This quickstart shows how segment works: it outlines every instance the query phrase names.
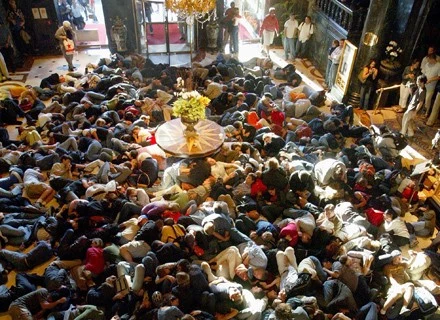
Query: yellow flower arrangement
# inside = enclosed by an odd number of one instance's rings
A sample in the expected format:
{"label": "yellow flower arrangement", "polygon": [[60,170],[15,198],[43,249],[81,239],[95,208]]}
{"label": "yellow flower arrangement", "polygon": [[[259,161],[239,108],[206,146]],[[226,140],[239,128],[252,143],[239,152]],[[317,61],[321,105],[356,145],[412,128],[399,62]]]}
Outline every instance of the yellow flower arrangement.
{"label": "yellow flower arrangement", "polygon": [[195,121],[200,120],[205,118],[206,107],[210,104],[210,99],[202,95],[196,91],[191,91],[189,92],[184,92],[179,94],[179,98],[173,103],[173,115],[177,117],[184,117],[190,120]]}
{"label": "yellow flower arrangement", "polygon": [[215,8],[216,4],[216,0],[165,0],[166,8],[176,13],[184,13],[188,16],[201,14],[209,12]]}

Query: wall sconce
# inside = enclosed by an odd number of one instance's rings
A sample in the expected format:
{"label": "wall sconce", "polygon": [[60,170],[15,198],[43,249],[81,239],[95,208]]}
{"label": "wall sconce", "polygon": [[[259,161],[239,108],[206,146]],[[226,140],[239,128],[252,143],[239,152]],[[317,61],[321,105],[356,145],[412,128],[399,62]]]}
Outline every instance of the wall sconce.
{"label": "wall sconce", "polygon": [[377,44],[378,40],[378,36],[375,34],[371,32],[367,32],[366,34],[365,32],[363,43],[365,45],[371,47]]}

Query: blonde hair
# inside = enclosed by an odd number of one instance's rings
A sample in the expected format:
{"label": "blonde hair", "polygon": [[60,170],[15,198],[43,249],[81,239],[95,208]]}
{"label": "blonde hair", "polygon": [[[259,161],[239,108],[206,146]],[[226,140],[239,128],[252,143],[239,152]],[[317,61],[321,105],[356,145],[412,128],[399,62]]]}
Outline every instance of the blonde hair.
{"label": "blonde hair", "polygon": [[99,247],[102,248],[104,247],[104,243],[102,239],[100,238],[93,238],[92,240],[92,244],[94,244]]}
{"label": "blonde hair", "polygon": [[279,167],[279,161],[275,158],[273,157],[269,159],[267,165],[268,163],[268,168],[272,170],[280,168]]}

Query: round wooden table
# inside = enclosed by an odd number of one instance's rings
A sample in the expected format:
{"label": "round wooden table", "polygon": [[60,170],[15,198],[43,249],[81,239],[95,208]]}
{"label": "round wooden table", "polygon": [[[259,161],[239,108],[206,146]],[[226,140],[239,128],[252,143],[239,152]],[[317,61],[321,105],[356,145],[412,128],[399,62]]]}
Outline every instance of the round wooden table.
{"label": "round wooden table", "polygon": [[176,157],[189,158],[204,157],[212,154],[219,150],[223,143],[225,136],[223,127],[212,121],[204,119],[199,121],[195,126],[195,128],[199,136],[193,140],[188,141],[184,135],[185,126],[184,126],[179,118],[166,122],[159,126],[156,132],[155,137],[158,146],[166,152]]}

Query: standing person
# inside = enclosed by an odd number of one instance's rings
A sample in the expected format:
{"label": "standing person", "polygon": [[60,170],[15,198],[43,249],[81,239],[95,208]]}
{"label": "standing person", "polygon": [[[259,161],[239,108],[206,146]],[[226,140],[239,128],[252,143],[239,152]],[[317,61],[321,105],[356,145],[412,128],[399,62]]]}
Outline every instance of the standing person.
{"label": "standing person", "polygon": [[401,133],[410,137],[414,136],[413,120],[417,113],[423,106],[425,101],[426,93],[425,85],[427,81],[426,75],[422,75],[417,78],[417,87],[411,98],[407,110],[404,114],[402,120],[402,126]]}
{"label": "standing person", "polygon": [[289,51],[291,55],[291,59],[294,60],[296,55],[296,44],[298,37],[299,29],[298,31],[299,24],[294,13],[291,13],[289,19],[285,22],[284,27],[284,33],[285,41],[284,45],[285,55],[285,59],[288,60],[289,56],[288,57]]}
{"label": "standing person", "polygon": [[[235,2],[231,1],[229,9],[226,9],[224,17],[222,21],[223,29],[224,27],[223,38],[223,43],[222,52],[224,52],[225,47],[231,37],[231,41],[232,43],[232,39],[231,35],[234,16],[236,7],[235,6]],[[231,52],[231,47],[230,50]]]}
{"label": "standing person", "polygon": [[30,38],[29,34],[25,30],[25,18],[23,12],[18,8],[15,0],[9,0],[9,6],[7,14],[7,18],[9,23],[10,30],[12,35],[12,38],[17,49],[21,54],[30,54]]}
{"label": "standing person", "polygon": [[0,53],[0,82],[2,82],[6,80],[10,80],[8,69],[4,58],[1,52]]}
{"label": "standing person", "polygon": [[73,71],[74,70],[73,61],[73,54],[69,54],[66,49],[64,43],[64,41],[68,39],[73,40],[74,34],[73,29],[72,31],[71,23],[68,21],[64,21],[62,26],[58,28],[55,34],[56,39],[59,41],[60,47],[64,57],[66,60],[68,64],[69,71]]}
{"label": "standing person", "polygon": [[304,21],[298,27],[299,31],[297,47],[297,55],[300,59],[301,58],[305,57],[306,53],[308,53],[309,48],[309,41],[314,32],[314,26],[311,20],[311,16],[306,16]]}
{"label": "standing person", "polygon": [[11,35],[8,28],[4,25],[0,26],[0,53],[2,54],[5,61],[7,67],[11,69],[12,73],[15,73],[16,69],[16,65],[14,59],[14,50],[12,44],[12,40]]}
{"label": "standing person", "polygon": [[233,12],[233,16],[230,33],[231,38],[231,42],[230,51],[232,53],[238,54],[239,50],[239,24],[241,16],[240,16],[238,8],[234,8]]}
{"label": "standing person", "polygon": [[148,21],[150,34],[153,34],[152,16],[153,8],[152,10],[152,5],[150,1],[145,1],[147,2],[144,2],[145,13],[145,17],[147,21]]}
{"label": "standing person", "polygon": [[420,67],[420,61],[415,58],[409,66],[405,67],[404,71],[402,75],[402,82],[400,86],[400,92],[399,105],[401,109],[400,113],[405,111],[408,103],[408,99],[410,95],[410,88],[411,84],[415,84],[417,77],[421,74]]}
{"label": "standing person", "polygon": [[331,88],[330,82],[331,83],[330,79],[332,62],[331,55],[335,49],[339,46],[339,41],[335,39],[334,41],[333,39],[331,46],[328,50],[328,58],[326,72],[325,77],[325,81],[328,88]]}
{"label": "standing person", "polygon": [[279,23],[277,18],[275,14],[275,9],[276,8],[272,7],[269,10],[269,14],[265,17],[260,28],[260,30],[259,34],[263,41],[263,50],[262,52],[267,55],[270,59],[269,51],[269,47],[273,42],[275,36],[278,36],[279,30]]}
{"label": "standing person", "polygon": [[430,46],[429,48],[428,46],[427,54],[422,60],[420,66],[423,69],[426,64],[428,61],[428,56],[432,54],[434,54],[436,57],[436,61],[439,62],[440,62],[440,56],[436,54],[436,48],[432,46]]}
{"label": "standing person", "polygon": [[[181,35],[180,40],[187,40],[187,31],[186,18],[184,17],[178,17],[178,26],[180,34]],[[150,26],[151,27],[151,23]],[[151,28],[149,29],[151,30]]]}
{"label": "standing person", "polygon": [[373,59],[371,59],[368,64],[369,65],[364,66],[361,75],[362,82],[361,86],[360,95],[360,107],[364,110],[368,110],[370,102],[370,97],[373,90],[378,73],[378,69],[376,67],[376,61]]}
{"label": "standing person", "polygon": [[71,19],[71,13],[72,9],[70,5],[67,1],[68,0],[62,0],[58,1],[58,10],[62,20],[65,21],[70,21]]}
{"label": "standing person", "polygon": [[333,51],[330,56],[332,63],[330,71],[329,84],[329,88],[333,87],[336,76],[336,75],[340,61],[341,56],[343,49],[345,39],[340,39],[338,43],[339,45]]}
{"label": "standing person", "polygon": [[81,12],[81,7],[77,0],[72,0],[72,21],[75,26],[78,30],[80,30],[84,29],[85,25],[85,22]]}
{"label": "standing person", "polygon": [[[432,53],[427,56],[426,64],[425,62],[422,67],[422,72],[427,78],[426,89],[425,108],[426,112],[425,113],[425,117],[429,116],[431,110],[432,98],[434,94],[437,82],[440,78],[440,62],[437,61],[437,57],[435,53]],[[431,118],[427,121],[432,124],[438,119],[431,119]]]}

